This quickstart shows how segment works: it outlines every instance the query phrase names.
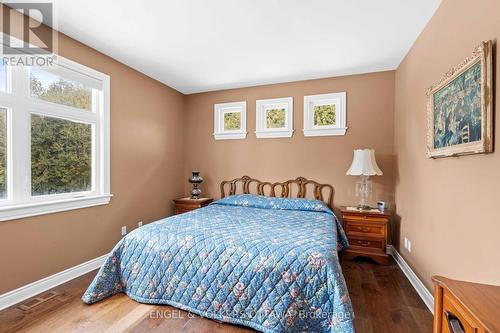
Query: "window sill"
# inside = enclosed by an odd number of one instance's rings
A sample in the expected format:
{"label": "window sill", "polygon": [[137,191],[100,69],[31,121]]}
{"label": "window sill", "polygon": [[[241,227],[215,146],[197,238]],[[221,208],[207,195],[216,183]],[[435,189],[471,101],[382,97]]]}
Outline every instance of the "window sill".
{"label": "window sill", "polygon": [[247,132],[218,132],[213,134],[215,139],[217,140],[221,140],[240,139],[245,139],[247,134]]}
{"label": "window sill", "polygon": [[273,130],[275,131],[270,130],[266,130],[264,131],[256,131],[256,137],[259,138],[288,138],[292,137],[293,133],[293,130]]}
{"label": "window sill", "polygon": [[6,207],[0,207],[0,221],[5,221],[41,215],[54,213],[71,210],[107,204],[110,202],[112,195],[108,194],[106,195],[98,195],[58,200],[54,201],[48,201],[24,204],[8,206]]}
{"label": "window sill", "polygon": [[309,137],[314,136],[338,136],[345,135],[347,128],[347,127],[339,128],[319,129],[303,129],[304,135],[305,136]]}

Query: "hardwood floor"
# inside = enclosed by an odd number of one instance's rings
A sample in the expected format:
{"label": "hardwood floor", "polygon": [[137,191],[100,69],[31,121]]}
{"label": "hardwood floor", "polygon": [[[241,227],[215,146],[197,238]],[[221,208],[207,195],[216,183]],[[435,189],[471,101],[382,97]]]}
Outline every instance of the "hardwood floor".
{"label": "hardwood floor", "polygon": [[353,261],[344,261],[342,265],[345,278],[353,305],[355,317],[354,324],[357,333],[391,333],[416,332],[430,333],[433,329],[433,316],[403,273],[391,258],[391,264],[386,266],[378,265],[370,261],[360,261],[363,259],[357,259]]}
{"label": "hardwood floor", "polygon": [[[28,310],[21,310],[15,305],[0,312],[0,332],[41,332],[107,332],[111,333],[120,332],[191,332],[196,333],[207,332],[241,333],[254,331],[251,329],[209,320],[169,306],[146,305],[135,302],[123,294],[116,295],[109,299],[89,306],[79,299],[97,272],[94,271],[53,289],[59,295]],[[355,311],[355,327],[357,333],[432,332],[432,315],[398,267],[393,263],[388,266],[381,266],[368,261],[355,260],[342,263],[344,273]]]}

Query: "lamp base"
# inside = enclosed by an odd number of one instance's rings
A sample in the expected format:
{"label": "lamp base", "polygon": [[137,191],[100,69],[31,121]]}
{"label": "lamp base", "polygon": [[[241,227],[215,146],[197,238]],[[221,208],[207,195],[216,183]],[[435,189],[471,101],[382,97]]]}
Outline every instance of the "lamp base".
{"label": "lamp base", "polygon": [[358,210],[367,210],[371,208],[368,203],[368,199],[371,193],[371,181],[369,181],[369,176],[363,175],[362,175],[360,180],[356,184],[356,196],[360,196],[362,198],[357,206]]}

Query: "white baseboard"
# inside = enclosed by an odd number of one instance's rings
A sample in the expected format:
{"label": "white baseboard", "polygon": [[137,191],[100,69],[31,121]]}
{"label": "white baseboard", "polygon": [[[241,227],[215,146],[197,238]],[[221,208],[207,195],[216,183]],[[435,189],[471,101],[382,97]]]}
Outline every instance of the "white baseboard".
{"label": "white baseboard", "polygon": [[433,296],[414,272],[404,259],[392,245],[388,245],[388,253],[391,255],[417,292],[425,304],[432,313],[434,313],[434,300]]}
{"label": "white baseboard", "polygon": [[87,273],[101,267],[108,255],[106,254],[99,257],[83,263],[60,272],[37,281],[0,295],[0,310],[16,304],[36,295]]}

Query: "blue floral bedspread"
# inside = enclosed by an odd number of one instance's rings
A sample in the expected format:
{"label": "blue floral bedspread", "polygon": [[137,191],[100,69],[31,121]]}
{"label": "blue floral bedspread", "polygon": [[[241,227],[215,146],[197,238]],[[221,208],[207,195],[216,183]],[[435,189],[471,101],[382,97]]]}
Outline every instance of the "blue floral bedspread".
{"label": "blue floral bedspread", "polygon": [[119,292],[123,292],[136,301],[154,304],[168,304],[206,317],[243,325],[265,332],[354,332],[352,307],[336,251],[348,245],[342,229],[332,211],[323,203],[318,200],[274,198],[252,195],[234,195],[218,201],[204,208],[151,223],[135,230],[118,242],[82,298],[85,303],[94,303]]}

